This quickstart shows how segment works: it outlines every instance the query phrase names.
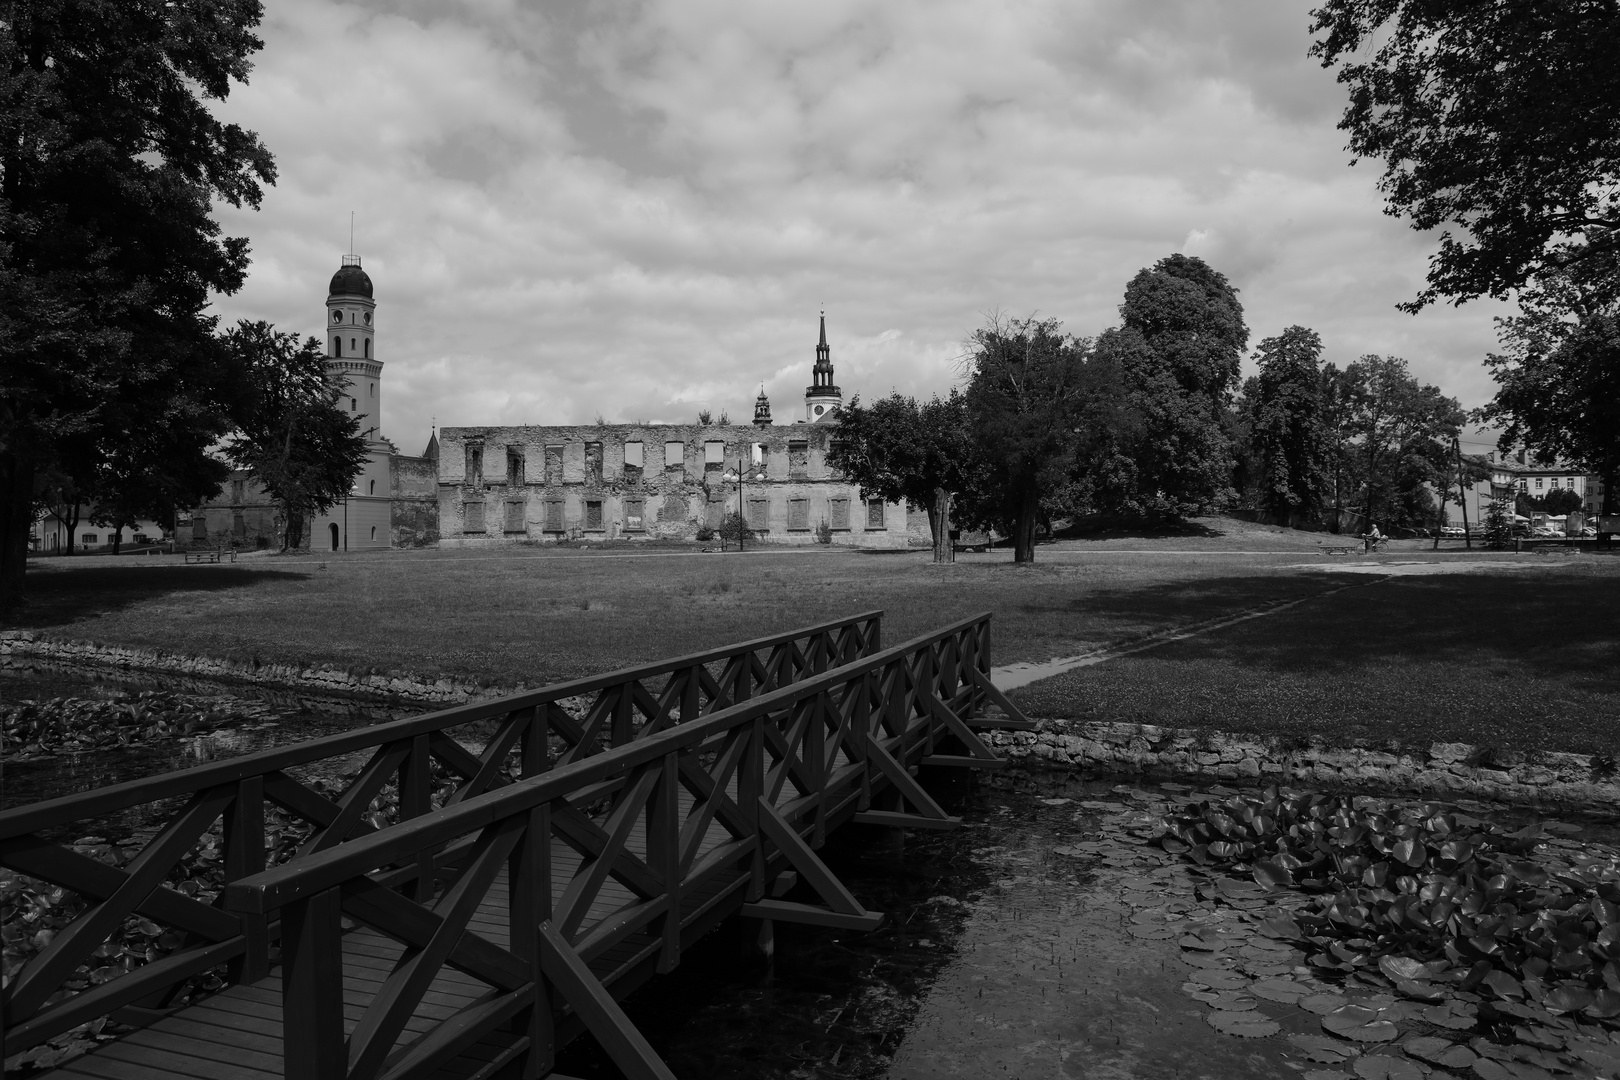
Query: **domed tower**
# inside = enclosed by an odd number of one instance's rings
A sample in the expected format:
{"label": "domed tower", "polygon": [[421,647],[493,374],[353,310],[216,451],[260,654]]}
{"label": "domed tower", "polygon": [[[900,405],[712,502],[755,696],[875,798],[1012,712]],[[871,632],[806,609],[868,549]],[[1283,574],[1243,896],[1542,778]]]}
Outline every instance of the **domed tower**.
{"label": "domed tower", "polygon": [[754,425],[759,427],[772,426],[773,422],[771,415],[769,402],[762,385],[754,407]]}
{"label": "domed tower", "polygon": [[808,388],[805,396],[807,421],[813,423],[833,418],[841,407],[842,399],[840,390],[833,382],[833,369],[830,359],[830,352],[826,337],[825,314],[823,310],[820,320],[820,336],[816,351],[816,359],[813,371],[813,384]]}
{"label": "domed tower", "polygon": [[327,301],[327,340],[328,370],[345,386],[346,408],[362,417],[361,429],[368,441],[380,442],[381,392],[380,381],[381,361],[376,358],[374,345],[375,311],[372,282],[362,268],[360,256],[344,255],[341,266],[331,279]]}

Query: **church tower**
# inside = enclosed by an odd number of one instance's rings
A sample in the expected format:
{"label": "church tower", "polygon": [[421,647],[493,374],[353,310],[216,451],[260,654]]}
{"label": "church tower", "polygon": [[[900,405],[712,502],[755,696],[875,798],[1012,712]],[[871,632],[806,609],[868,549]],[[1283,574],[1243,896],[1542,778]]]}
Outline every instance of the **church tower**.
{"label": "church tower", "polygon": [[842,397],[839,389],[833,382],[833,369],[830,359],[830,352],[826,337],[825,314],[823,310],[820,320],[820,336],[816,351],[816,359],[813,370],[813,383],[807,390],[805,398],[806,406],[806,421],[813,423],[834,418],[841,407]]}
{"label": "church tower", "polygon": [[341,266],[331,280],[327,302],[327,366],[334,379],[345,387],[345,398],[339,403],[361,418],[361,429],[369,443],[380,442],[381,395],[380,378],[382,363],[376,358],[374,344],[376,306],[371,279],[362,269],[360,256],[344,255]]}

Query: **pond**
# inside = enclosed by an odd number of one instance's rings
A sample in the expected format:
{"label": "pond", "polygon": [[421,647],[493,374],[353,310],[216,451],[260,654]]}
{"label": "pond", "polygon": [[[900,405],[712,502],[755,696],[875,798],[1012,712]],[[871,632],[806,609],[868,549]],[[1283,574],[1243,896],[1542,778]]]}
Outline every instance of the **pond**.
{"label": "pond", "polygon": [[[777,924],[774,963],[760,964],[748,938],[757,928],[734,920],[685,953],[680,967],[632,995],[625,1009],[678,1076],[738,1080],[1016,1076],[1394,1078],[1620,1076],[1620,1043],[1614,1022],[1559,1007],[1529,978],[1502,995],[1447,990],[1414,997],[1375,967],[1325,968],[1303,942],[1272,933],[1272,916],[1303,911],[1308,897],[1290,889],[1268,890],[1170,850],[1156,840],[1162,818],[1198,801],[1233,796],[1231,790],[1015,770],[975,784],[945,769],[926,781],[964,825],[956,831],[898,833],[858,825],[838,830],[820,854],[865,905],[888,915],[880,929],[868,934]],[[37,670],[3,675],[4,698],[109,695],[144,687],[215,697],[253,711],[254,721],[134,750],[76,754],[5,767],[5,802],[10,805],[369,724],[420,711],[192,681],[95,679],[82,672]],[[1571,819],[1557,824],[1532,856],[1565,869],[1578,862],[1590,881],[1620,882],[1614,824]],[[597,1080],[619,1075],[588,1036],[564,1049],[559,1073]],[[1498,806],[1465,804],[1467,812],[1517,828],[1535,815]]]}

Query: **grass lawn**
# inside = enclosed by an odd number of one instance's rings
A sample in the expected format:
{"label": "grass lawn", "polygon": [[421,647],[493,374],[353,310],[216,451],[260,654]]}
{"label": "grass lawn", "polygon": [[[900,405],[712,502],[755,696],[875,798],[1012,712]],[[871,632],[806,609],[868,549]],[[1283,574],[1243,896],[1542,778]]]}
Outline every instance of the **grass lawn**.
{"label": "grass lawn", "polygon": [[[235,658],[441,674],[530,685],[684,653],[876,608],[885,609],[885,641],[894,644],[980,610],[995,613],[994,663],[1047,660],[1293,598],[1305,602],[1281,612],[1035,683],[1014,694],[1032,715],[1125,720],[1344,740],[1435,739],[1614,752],[1620,745],[1620,558],[1537,559],[1533,568],[1380,581],[1296,567],[1319,562],[1318,536],[1212,519],[1188,536],[1095,536],[1041,547],[1034,567],[1014,567],[1007,552],[963,556],[954,566],[934,566],[927,552],[883,553],[820,549],[720,554],[658,553],[632,547],[603,552],[525,548],[255,558],[220,566],[152,565],[156,559],[43,559],[29,570],[30,606],[9,625],[69,638]],[[1429,559],[1428,544],[1395,545],[1391,559]]]}

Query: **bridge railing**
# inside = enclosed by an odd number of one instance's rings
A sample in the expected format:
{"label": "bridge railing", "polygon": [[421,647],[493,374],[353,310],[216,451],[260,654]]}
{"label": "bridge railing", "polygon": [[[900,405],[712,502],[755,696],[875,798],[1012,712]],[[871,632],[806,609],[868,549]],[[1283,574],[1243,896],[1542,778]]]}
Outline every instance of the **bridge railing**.
{"label": "bridge railing", "polygon": [[[249,918],[282,911],[284,1076],[301,1080],[408,1080],[425,1077],[475,1043],[530,1077],[547,1075],[557,1046],[588,1028],[629,1077],[669,1078],[671,1074],[621,1011],[594,966],[673,968],[684,945],[712,924],[717,907],[765,918],[868,928],[881,916],[865,911],[813,853],[830,828],[851,817],[880,824],[938,824],[949,820],[910,774],[913,764],[1000,765],[974,736],[966,718],[987,697],[1006,702],[988,681],[990,615],[981,615],[589,758],[560,762],[542,774],[238,881],[226,888],[225,905]],[[343,921],[356,921],[404,945],[404,952],[349,1034],[345,1035]],[[425,1030],[406,1031],[432,981],[446,964],[484,984],[482,997]],[[432,895],[405,896],[387,887],[388,869],[452,847],[465,854]],[[768,897],[767,882],[789,868],[819,893],[825,906]],[[505,871],[504,937],[491,931],[491,912],[470,921]]]}
{"label": "bridge railing", "polygon": [[[255,982],[269,969],[269,946],[279,932],[273,908],[251,913],[227,912],[218,903],[222,888],[286,858],[313,855],[391,824],[461,804],[536,773],[593,758],[880,650],[882,612],[874,611],[744,643],[621,670],[10,809],[0,813],[0,867],[64,890],[47,899],[57,909],[83,905],[73,920],[35,940],[36,950],[0,990],[0,1047],[8,1057],[104,1015],[139,1025],[160,1017],[187,981],[225,964],[231,981]],[[85,825],[132,813],[162,822],[137,848],[75,843]],[[429,889],[438,863],[460,854],[423,847],[386,876],[390,886]],[[311,766],[346,758],[365,761],[351,780],[324,783],[307,777]],[[152,945],[143,956],[118,943],[121,937]]]}

